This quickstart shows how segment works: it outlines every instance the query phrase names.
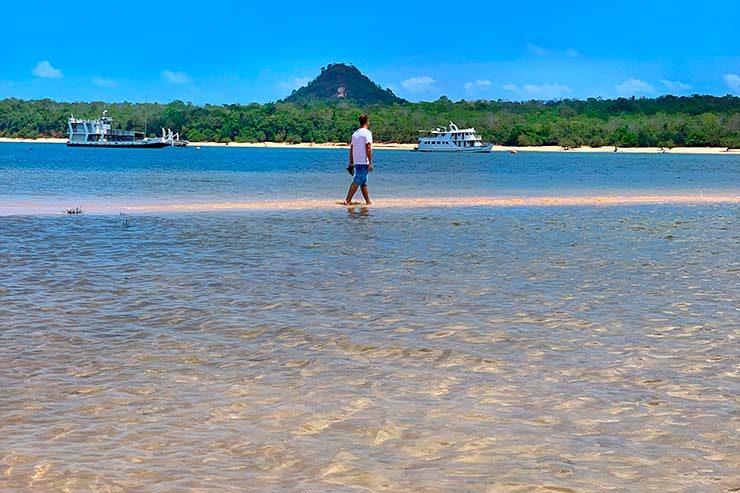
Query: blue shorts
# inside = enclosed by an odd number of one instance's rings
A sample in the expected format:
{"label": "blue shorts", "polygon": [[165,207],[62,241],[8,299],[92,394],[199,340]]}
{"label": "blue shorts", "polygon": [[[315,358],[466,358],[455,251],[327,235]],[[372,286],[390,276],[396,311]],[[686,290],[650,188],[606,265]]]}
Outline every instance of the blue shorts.
{"label": "blue shorts", "polygon": [[359,186],[366,186],[368,178],[369,166],[367,165],[355,165],[355,173],[354,177],[353,182]]}

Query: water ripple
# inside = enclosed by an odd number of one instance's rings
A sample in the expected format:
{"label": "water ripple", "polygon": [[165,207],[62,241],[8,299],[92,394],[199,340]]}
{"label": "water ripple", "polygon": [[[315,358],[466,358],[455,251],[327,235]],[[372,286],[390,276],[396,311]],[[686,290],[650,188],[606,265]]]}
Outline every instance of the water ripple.
{"label": "water ripple", "polygon": [[737,342],[740,335],[740,241],[737,204],[688,207],[664,205],[556,208],[407,210],[377,209],[362,213],[314,212],[260,211],[132,217],[126,226],[109,216],[0,218],[0,382],[0,488],[4,491],[427,491],[732,491],[740,487],[740,391]]}

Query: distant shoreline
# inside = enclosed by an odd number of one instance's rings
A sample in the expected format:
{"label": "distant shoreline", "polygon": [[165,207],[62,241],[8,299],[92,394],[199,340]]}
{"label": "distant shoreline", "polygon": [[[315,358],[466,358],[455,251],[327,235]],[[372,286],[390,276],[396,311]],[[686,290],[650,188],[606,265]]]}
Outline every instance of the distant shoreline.
{"label": "distant shoreline", "polygon": [[[232,142],[228,143],[206,142],[191,142],[189,147],[227,147],[252,148],[303,149],[348,149],[349,145],[345,143],[304,143],[296,144],[272,142],[254,143],[244,143]],[[617,149],[617,153],[672,154],[731,154],[740,155],[740,149],[732,149],[728,152],[727,148],[707,147],[676,147],[671,149],[655,147],[621,147]],[[493,147],[493,152],[507,152],[511,153],[526,152],[588,153],[614,153],[614,146],[607,146],[594,148],[586,146],[567,149],[560,146],[501,146],[497,145]],[[66,144],[67,138],[40,138],[36,139],[6,138],[0,137],[0,143],[53,144]],[[414,150],[417,144],[386,143],[375,143],[373,148],[387,150]]]}

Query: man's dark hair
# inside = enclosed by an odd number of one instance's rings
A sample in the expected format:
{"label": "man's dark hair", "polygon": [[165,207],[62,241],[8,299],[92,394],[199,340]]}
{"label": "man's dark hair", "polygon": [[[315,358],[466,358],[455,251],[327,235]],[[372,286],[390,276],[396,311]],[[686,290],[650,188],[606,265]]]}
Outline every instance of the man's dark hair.
{"label": "man's dark hair", "polygon": [[366,114],[363,114],[359,116],[359,120],[360,126],[364,126],[368,122],[369,118]]}

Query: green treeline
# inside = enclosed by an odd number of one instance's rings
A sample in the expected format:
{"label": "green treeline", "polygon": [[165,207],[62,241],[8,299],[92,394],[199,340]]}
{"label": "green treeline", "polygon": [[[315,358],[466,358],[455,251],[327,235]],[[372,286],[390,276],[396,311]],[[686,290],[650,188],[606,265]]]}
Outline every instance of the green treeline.
{"label": "green treeline", "polygon": [[688,97],[665,96],[656,99],[570,100],[547,102],[464,101],[453,102],[444,97],[434,102],[400,103],[359,107],[346,102],[332,103],[315,102],[306,104],[278,103],[235,105],[196,105],[175,101],[168,104],[92,103],[66,103],[47,100],[0,99],[0,137],[66,137],[66,121],[70,114],[86,118],[96,118],[107,108],[117,128],[142,130],[146,126],[148,134],[160,133],[160,127],[169,127],[191,141],[244,142],[346,142],[356,127],[357,116],[363,111],[371,115],[371,127],[378,142],[416,143],[418,131],[454,122],[461,127],[474,126],[486,141],[504,145],[617,146],[624,147],[647,146],[681,146],[740,147],[740,98],[733,96],[718,97],[696,95]]}

